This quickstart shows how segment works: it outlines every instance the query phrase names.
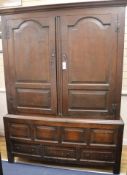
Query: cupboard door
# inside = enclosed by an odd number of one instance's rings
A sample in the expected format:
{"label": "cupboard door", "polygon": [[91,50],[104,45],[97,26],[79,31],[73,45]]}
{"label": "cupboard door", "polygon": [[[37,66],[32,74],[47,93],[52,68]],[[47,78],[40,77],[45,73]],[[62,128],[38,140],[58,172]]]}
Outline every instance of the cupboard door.
{"label": "cupboard door", "polygon": [[113,118],[114,113],[113,108],[115,105],[114,103],[115,87],[116,57],[117,45],[117,37],[116,26],[117,16],[109,13],[109,14],[102,14],[95,15],[90,14],[88,15],[77,15],[63,16],[61,20],[62,36],[62,69],[63,81],[62,85],[63,89],[62,99],[63,103],[63,115],[83,115],[89,117],[89,116],[97,118],[109,118]]}
{"label": "cupboard door", "polygon": [[9,74],[10,90],[8,96],[9,105],[10,113],[18,113],[41,114],[57,114],[57,106],[56,83],[56,71],[55,48],[55,22],[54,18],[50,17],[45,17],[41,14],[34,13],[27,17],[27,14],[23,14],[18,17],[18,15],[12,16],[12,19],[8,19],[6,26],[6,30],[8,30],[8,34],[5,39],[8,46],[7,50],[8,54]]}

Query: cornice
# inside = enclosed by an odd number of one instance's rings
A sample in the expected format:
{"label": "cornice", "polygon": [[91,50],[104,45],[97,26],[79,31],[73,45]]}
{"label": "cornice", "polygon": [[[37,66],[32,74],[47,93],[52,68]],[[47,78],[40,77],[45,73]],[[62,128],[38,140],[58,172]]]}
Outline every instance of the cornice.
{"label": "cornice", "polygon": [[13,14],[25,12],[36,11],[43,11],[63,9],[75,8],[92,7],[109,6],[126,6],[127,4],[127,0],[88,0],[90,1],[86,0],[83,2],[71,3],[57,4],[45,5],[29,6],[22,6],[14,7],[4,8],[0,8],[0,15],[9,14]]}

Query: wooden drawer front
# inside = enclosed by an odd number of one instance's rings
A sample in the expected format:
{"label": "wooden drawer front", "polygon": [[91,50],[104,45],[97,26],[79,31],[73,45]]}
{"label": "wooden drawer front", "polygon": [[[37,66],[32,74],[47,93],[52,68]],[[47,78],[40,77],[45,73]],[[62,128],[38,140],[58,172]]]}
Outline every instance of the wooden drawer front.
{"label": "wooden drawer front", "polygon": [[58,135],[59,137],[58,127],[48,126],[35,126],[34,131],[34,138],[35,140],[39,140],[51,142],[58,142]]}
{"label": "wooden drawer front", "polygon": [[31,146],[33,145],[25,144],[16,143],[14,144],[13,145],[13,151],[17,153],[31,154],[37,155],[38,153],[39,155],[39,147],[37,145]]}
{"label": "wooden drawer front", "polygon": [[31,138],[30,127],[28,124],[24,124],[10,123],[9,132],[11,138],[14,138],[12,137],[16,138],[25,139],[23,138],[27,139],[30,139]]}
{"label": "wooden drawer front", "polygon": [[110,145],[115,145],[116,143],[117,130],[101,129],[91,129],[90,144],[92,145],[93,143],[93,145],[97,144],[97,145],[101,144],[102,146],[102,144],[106,146],[107,144],[107,146]]}
{"label": "wooden drawer front", "polygon": [[43,154],[44,158],[52,158],[63,159],[61,158],[65,159],[69,159],[67,160],[71,159],[69,160],[74,159],[72,160],[76,159],[76,149],[74,148],[67,148],[65,147],[63,148],[55,146],[57,147],[47,146],[45,146],[43,149]]}
{"label": "wooden drawer front", "polygon": [[90,151],[82,150],[81,153],[81,160],[80,158],[81,161],[86,160],[91,160],[96,161],[94,160],[101,161],[114,161],[114,158],[115,156],[113,151]]}
{"label": "wooden drawer front", "polygon": [[79,143],[84,144],[82,143],[86,144],[87,140],[87,136],[88,134],[86,129],[78,128],[64,128],[63,132],[62,133],[62,142],[65,143],[76,143],[74,144],[78,143],[79,145]]}

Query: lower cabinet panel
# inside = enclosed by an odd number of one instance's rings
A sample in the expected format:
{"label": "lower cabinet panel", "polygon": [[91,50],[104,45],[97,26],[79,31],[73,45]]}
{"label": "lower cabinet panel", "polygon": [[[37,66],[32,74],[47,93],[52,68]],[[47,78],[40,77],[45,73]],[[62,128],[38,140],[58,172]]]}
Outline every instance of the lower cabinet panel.
{"label": "lower cabinet panel", "polygon": [[94,161],[95,160],[105,162],[103,161],[107,161],[111,162],[115,161],[115,153],[114,155],[115,151],[108,150],[110,151],[103,150],[93,151],[87,150],[83,150],[80,152],[81,156],[80,155],[81,159],[79,160],[83,161],[88,160],[93,160]]}
{"label": "lower cabinet panel", "polygon": [[[120,169],[121,154],[122,148],[123,121],[119,120],[113,121],[96,120],[98,121],[88,120],[78,120],[74,119],[60,118],[32,117],[23,116],[7,115],[4,119],[5,129],[5,133],[7,145],[8,157],[9,162],[13,162],[15,156],[20,156],[36,158],[40,158],[41,160],[60,163],[60,162],[65,163],[75,164],[84,166],[89,165],[94,167],[95,165],[102,166],[111,166],[114,173],[118,173]],[[18,128],[19,127],[16,134],[14,132],[14,128]],[[23,134],[26,133],[26,129],[27,127],[28,135]]]}
{"label": "lower cabinet panel", "polygon": [[12,149],[13,153],[17,153],[28,154],[29,155],[30,154],[35,155],[39,155],[40,154],[39,147],[38,145],[33,145],[33,146],[29,144],[23,143],[13,143],[12,141]]}
{"label": "lower cabinet panel", "polygon": [[72,160],[76,160],[76,148],[71,148],[65,147],[63,148],[59,146],[60,147],[54,146],[49,146],[45,145],[43,149],[43,157],[46,158],[62,159]]}

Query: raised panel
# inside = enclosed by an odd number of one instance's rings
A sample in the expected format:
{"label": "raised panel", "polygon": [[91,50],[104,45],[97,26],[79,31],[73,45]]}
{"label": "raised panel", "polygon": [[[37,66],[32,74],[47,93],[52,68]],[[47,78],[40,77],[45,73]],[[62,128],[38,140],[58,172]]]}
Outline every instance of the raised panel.
{"label": "raised panel", "polygon": [[58,129],[57,127],[47,126],[35,126],[34,131],[34,140],[43,141],[58,142],[59,138],[59,134]]}
{"label": "raised panel", "polygon": [[75,160],[76,158],[76,149],[74,148],[70,148],[66,147],[62,148],[63,147],[59,147],[55,146],[57,147],[49,146],[44,146],[43,150],[43,154],[44,158],[51,158],[60,159]]}
{"label": "raised panel", "polygon": [[23,124],[11,123],[9,129],[9,133],[11,138],[12,138],[25,139],[23,138],[27,139],[31,139],[31,133],[30,126],[26,124]]}
{"label": "raised panel", "polygon": [[17,101],[18,107],[30,107],[45,108],[50,108],[51,106],[51,94],[50,90],[46,89],[17,89]]}
{"label": "raised panel", "polygon": [[83,129],[73,128],[64,128],[62,134],[62,142],[65,143],[69,143],[67,144],[71,143],[75,143],[73,144],[79,143],[86,144],[87,140],[87,133],[88,135],[87,130]]}
{"label": "raised panel", "polygon": [[103,129],[105,130],[101,129],[91,129],[90,141],[90,145],[99,144],[101,145],[102,144],[106,146],[107,144],[107,146],[110,145],[116,145],[116,137],[117,131],[113,130],[109,130]]}
{"label": "raised panel", "polygon": [[12,146],[13,152],[18,153],[19,153],[22,154],[20,153],[31,155],[39,155],[39,146],[37,145],[25,144],[27,143],[23,144],[25,143],[16,143],[12,144]]}
{"label": "raised panel", "polygon": [[70,90],[69,93],[69,106],[70,110],[72,109],[76,109],[93,110],[98,109],[102,110],[106,110],[107,106],[107,99],[108,95],[106,91],[95,91],[79,90]]}
{"label": "raised panel", "polygon": [[15,29],[13,29],[14,41],[13,40],[14,47],[15,69],[16,77],[17,81],[20,81],[25,82],[23,81],[32,82],[49,82],[50,80],[50,57],[49,46],[50,48],[49,41],[49,26],[42,26],[38,21],[32,20],[28,20],[21,23],[19,27]]}
{"label": "raised panel", "polygon": [[[69,25],[68,28],[68,39],[69,51],[68,55],[69,61],[69,82],[72,83],[79,83],[77,82],[84,83],[106,83],[109,79],[110,68],[109,65],[109,58],[111,58],[111,48],[109,44],[108,46],[109,39],[108,41],[105,35],[105,30],[107,30],[110,25],[111,24],[105,24],[105,25],[101,22],[99,18],[91,17],[82,17],[73,25]],[[109,52],[106,52],[108,48]],[[79,62],[79,59],[76,58],[81,58]],[[96,69],[97,71],[94,70]]]}
{"label": "raised panel", "polygon": [[100,151],[102,150],[95,151],[89,150],[91,151],[87,150],[81,150],[80,160],[83,161],[87,160],[91,161],[89,160],[98,161],[114,161],[115,159],[114,153],[111,151],[104,151],[106,150],[102,151],[104,150]]}

